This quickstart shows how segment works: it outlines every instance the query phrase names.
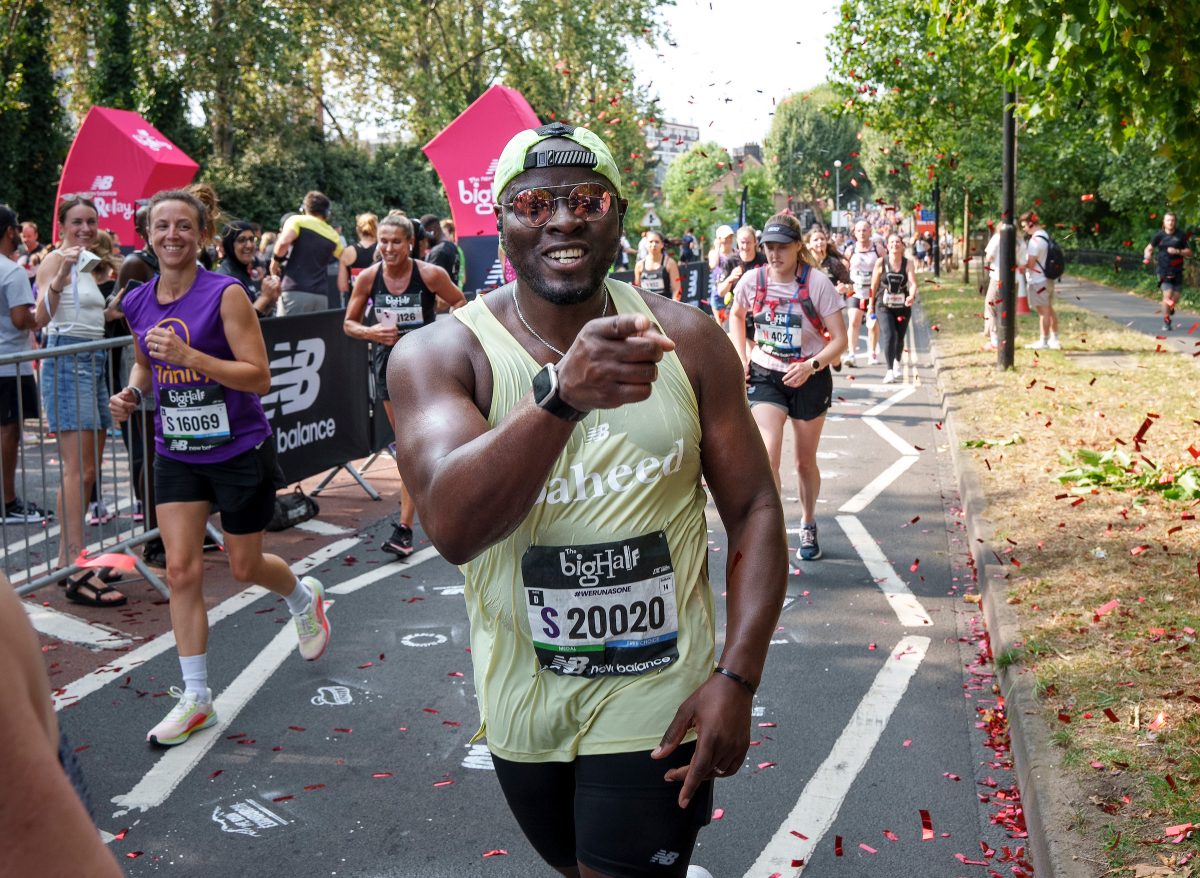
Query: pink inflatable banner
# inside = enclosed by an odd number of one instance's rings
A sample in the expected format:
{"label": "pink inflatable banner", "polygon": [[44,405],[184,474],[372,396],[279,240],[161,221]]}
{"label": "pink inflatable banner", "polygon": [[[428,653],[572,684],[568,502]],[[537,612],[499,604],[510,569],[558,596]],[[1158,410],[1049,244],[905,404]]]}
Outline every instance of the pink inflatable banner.
{"label": "pink inflatable banner", "polygon": [[493,210],[491,187],[498,158],[505,144],[518,131],[539,126],[541,122],[521,93],[501,85],[493,85],[423,148],[438,174],[446,191],[460,245],[467,257],[466,289],[473,291],[496,285],[499,280],[496,253],[497,234]]}
{"label": "pink inflatable banner", "polygon": [[[135,231],[134,220],[138,199],[148,198],[159,190],[185,186],[193,180],[199,166],[136,112],[92,106],[79,130],[69,151],[59,185],[57,203],[70,194],[84,195],[95,202],[99,215],[99,228],[117,233],[123,246],[142,244]],[[54,239],[58,240],[59,229],[55,217]]]}

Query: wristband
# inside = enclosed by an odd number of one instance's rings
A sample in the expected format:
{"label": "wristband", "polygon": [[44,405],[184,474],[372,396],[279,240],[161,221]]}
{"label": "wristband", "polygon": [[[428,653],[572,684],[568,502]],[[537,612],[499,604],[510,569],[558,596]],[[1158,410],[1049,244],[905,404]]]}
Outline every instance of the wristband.
{"label": "wristband", "polygon": [[136,400],[136,404],[140,407],[142,406],[144,398],[143,392],[138,387],[131,385],[126,387],[134,396]]}
{"label": "wristband", "polygon": [[729,678],[744,687],[752,696],[756,694],[756,687],[748,680],[739,674],[721,666],[716,666],[713,672],[715,674],[720,674]]}

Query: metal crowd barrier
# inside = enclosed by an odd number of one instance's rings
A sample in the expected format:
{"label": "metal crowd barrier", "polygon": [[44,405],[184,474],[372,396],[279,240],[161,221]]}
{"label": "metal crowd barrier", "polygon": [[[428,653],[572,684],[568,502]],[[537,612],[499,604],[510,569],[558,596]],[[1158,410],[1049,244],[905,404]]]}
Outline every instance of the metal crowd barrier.
{"label": "metal crowd barrier", "polygon": [[[35,503],[52,516],[40,521],[8,522],[0,517],[0,538],[3,542],[3,569],[21,596],[79,574],[84,568],[74,557],[66,567],[58,567],[59,541],[63,525],[61,496],[65,484],[60,442],[72,441],[72,433],[57,437],[49,433],[45,407],[40,398],[41,368],[59,358],[105,352],[105,373],[112,393],[114,371],[119,382],[128,372],[110,366],[133,341],[124,337],[0,356],[0,366],[15,366],[19,375],[22,363],[33,362],[39,386],[38,417],[19,422],[20,435],[15,484],[17,498]],[[83,479],[79,479],[80,507],[83,513],[83,540],[88,558],[105,553],[122,553],[131,557],[139,574],[165,597],[170,597],[167,586],[143,560],[139,546],[159,536],[158,527],[145,527],[152,519],[148,501],[141,506],[145,521],[134,521],[136,498],[134,478],[140,479],[141,497],[150,499],[151,466],[143,466],[141,473],[133,473],[132,454],[139,420],[145,423],[140,442],[153,443],[153,412],[143,412],[144,418],[131,418],[118,433],[117,424],[109,436],[99,430],[92,460],[96,470],[96,502],[115,516],[91,526],[87,521],[92,495],[84,496]],[[27,411],[20,380],[17,385],[19,411]],[[74,403],[77,414],[84,405],[77,392]],[[0,488],[8,489],[0,469]],[[152,460],[143,448],[142,461]],[[73,436],[80,444],[82,458],[82,437]]]}

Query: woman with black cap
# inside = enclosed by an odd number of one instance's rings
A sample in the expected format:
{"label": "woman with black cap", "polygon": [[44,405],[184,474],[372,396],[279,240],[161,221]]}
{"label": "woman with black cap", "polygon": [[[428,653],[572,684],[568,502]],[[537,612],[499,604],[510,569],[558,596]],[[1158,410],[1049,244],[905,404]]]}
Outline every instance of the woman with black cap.
{"label": "woman with black cap", "polygon": [[[747,370],[749,402],[775,472],[778,487],[784,424],[790,420],[793,430],[800,502],[802,506],[801,543],[796,559],[807,562],[821,558],[814,512],[821,483],[816,454],[826,414],[832,399],[832,380],[829,368],[846,349],[846,330],[841,315],[845,300],[825,274],[812,269],[799,222],[789,214],[777,214],[769,220],[761,236],[768,264],[743,273],[734,290],[729,323],[729,335]],[[753,319],[757,343],[747,357],[745,350],[745,318]]]}
{"label": "woman with black cap", "polygon": [[274,315],[281,285],[280,279],[265,272],[256,260],[258,237],[254,224],[241,220],[235,220],[226,225],[222,238],[222,250],[224,258],[216,269],[217,273],[232,277],[245,287],[259,319]]}

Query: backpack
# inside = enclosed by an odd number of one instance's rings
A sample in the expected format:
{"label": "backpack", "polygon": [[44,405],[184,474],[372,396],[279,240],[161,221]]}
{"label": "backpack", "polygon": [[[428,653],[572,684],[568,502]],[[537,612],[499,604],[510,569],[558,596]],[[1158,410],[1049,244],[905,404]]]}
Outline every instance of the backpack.
{"label": "backpack", "polygon": [[[803,313],[820,335],[826,340],[830,339],[830,334],[810,297],[808,287],[808,279],[811,266],[804,264],[796,279],[800,286],[799,293],[799,302]],[[761,311],[766,299],[767,289],[767,269],[766,265],[761,265],[756,268],[755,288],[756,292],[753,308],[755,314]],[[833,367],[836,372],[841,370],[840,357],[838,361]]]}
{"label": "backpack", "polygon": [[1060,245],[1043,230],[1047,243],[1047,251],[1045,261],[1042,267],[1044,276],[1048,279],[1055,280],[1061,278],[1065,270],[1065,255]]}

